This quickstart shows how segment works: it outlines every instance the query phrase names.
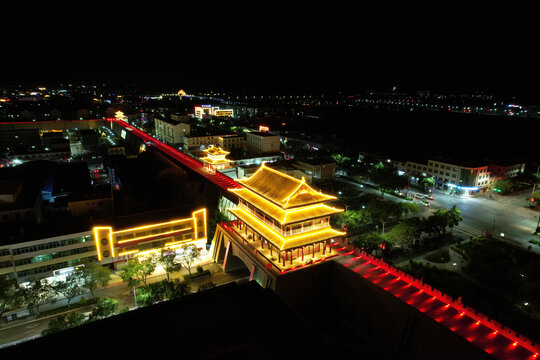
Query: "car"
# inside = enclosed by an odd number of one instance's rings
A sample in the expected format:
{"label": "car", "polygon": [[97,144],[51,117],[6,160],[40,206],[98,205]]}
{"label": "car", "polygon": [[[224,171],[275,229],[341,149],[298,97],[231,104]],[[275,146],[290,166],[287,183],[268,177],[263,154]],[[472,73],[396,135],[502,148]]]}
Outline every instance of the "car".
{"label": "car", "polygon": [[415,197],[419,199],[422,199],[422,195],[416,194],[415,193]]}
{"label": "car", "polygon": [[421,202],[422,204],[426,206],[430,206],[430,204],[427,200],[423,199]]}
{"label": "car", "polygon": [[431,195],[425,195],[424,197],[425,199],[434,200],[434,197]]}

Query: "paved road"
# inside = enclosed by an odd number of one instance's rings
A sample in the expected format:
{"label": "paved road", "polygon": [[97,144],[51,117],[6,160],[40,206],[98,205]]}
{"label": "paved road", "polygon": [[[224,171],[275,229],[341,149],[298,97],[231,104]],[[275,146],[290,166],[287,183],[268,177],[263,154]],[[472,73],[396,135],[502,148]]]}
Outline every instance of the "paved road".
{"label": "paved road", "polygon": [[[433,194],[434,200],[430,201],[431,206],[425,208],[417,198],[413,200],[423,209],[426,216],[441,208],[448,209],[455,205],[461,212],[463,220],[456,230],[466,236],[479,236],[484,232],[488,232],[527,248],[531,246],[533,251],[540,251],[540,247],[529,243],[528,241],[535,238],[534,232],[540,215],[540,211],[528,209],[528,197],[530,190],[521,191],[512,195],[502,196],[496,193],[493,199],[489,199],[489,194],[483,194],[475,196],[451,196],[446,191],[436,190]],[[366,186],[362,187],[358,184],[343,178],[337,180],[356,186],[362,194],[369,193],[381,195],[379,191]],[[384,196],[396,201],[407,201],[400,198],[389,195]],[[413,195],[419,193],[414,191],[410,191]],[[499,236],[504,233],[504,237]]]}
{"label": "paved road", "polygon": [[[54,315],[50,317],[34,320],[30,319],[11,324],[0,330],[0,346],[11,342],[30,338],[34,336],[39,336],[43,330],[47,328],[49,321],[58,315]],[[134,298],[129,289],[118,277],[113,275],[110,285],[96,291],[96,297],[107,297],[114,298],[119,300],[119,309],[127,306],[131,309],[135,308]],[[192,292],[197,292],[199,284],[207,282],[211,279],[215,284],[219,285],[234,281],[240,281],[248,278],[250,276],[242,271],[230,273],[223,273],[217,264],[213,263],[204,266],[205,269],[211,269],[213,276],[191,281]],[[63,299],[53,304],[47,304],[40,307],[41,311],[62,306],[67,304],[67,300]],[[160,274],[149,278],[148,283],[160,281],[166,278],[166,274]],[[86,294],[71,300],[74,304],[83,297],[90,298],[91,294]],[[91,311],[92,307],[75,310],[80,313]],[[173,277],[174,280],[178,275]]]}

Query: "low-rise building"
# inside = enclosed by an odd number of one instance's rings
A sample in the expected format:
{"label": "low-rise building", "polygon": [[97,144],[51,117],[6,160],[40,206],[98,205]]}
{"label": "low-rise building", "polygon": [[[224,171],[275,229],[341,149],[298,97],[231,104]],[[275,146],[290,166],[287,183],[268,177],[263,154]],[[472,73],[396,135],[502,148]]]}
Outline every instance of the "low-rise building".
{"label": "low-rise building", "polygon": [[335,163],[331,162],[317,160],[311,159],[306,159],[302,160],[297,160],[294,166],[303,171],[312,178],[311,182],[320,182],[330,180],[334,178],[335,172]]}
{"label": "low-rise building", "polygon": [[199,150],[206,147],[213,146],[219,146],[219,136],[215,135],[205,135],[203,136],[183,136],[183,150],[188,151],[195,150]]}
{"label": "low-rise building", "polygon": [[234,117],[234,110],[229,108],[230,109],[220,109],[219,107],[210,105],[203,105],[199,106],[195,106],[194,111],[195,117],[202,118],[210,116],[223,117]]}
{"label": "low-rise building", "polygon": [[94,226],[92,232],[98,259],[102,265],[108,265],[116,267],[134,257],[143,257],[153,254],[157,254],[164,250],[174,251],[177,255],[182,255],[187,251],[191,251],[194,247],[200,250],[200,260],[204,259],[207,254],[206,246],[207,240],[207,223],[206,208],[192,212],[190,217],[177,218],[134,224],[134,226],[118,228],[114,223],[110,223]]}
{"label": "low-rise building", "polygon": [[60,274],[59,270],[64,269],[68,269],[86,262],[95,262],[97,259],[96,249],[90,231],[81,232],[28,241],[5,244],[0,243],[0,277],[2,276],[9,280],[15,279],[19,285],[33,279],[46,278],[55,278],[55,275]]}
{"label": "low-rise building", "polygon": [[218,137],[219,147],[226,151],[237,150],[246,150],[246,138],[244,135],[234,134],[232,135],[222,135]]}
{"label": "low-rise building", "polygon": [[515,164],[502,166],[493,164],[487,162],[470,162],[466,163],[462,162],[454,162],[450,160],[443,161],[430,159],[426,161],[392,161],[399,171],[406,174],[415,180],[425,177],[433,177],[437,186],[444,189],[453,189],[473,193],[490,188],[494,180],[502,178],[507,178],[515,176],[524,170],[524,164]]}
{"label": "low-rise building", "polygon": [[184,137],[190,137],[190,127],[189,123],[179,122],[162,118],[155,117],[154,121],[156,134],[156,137],[166,143],[173,145],[179,144],[183,142]]}
{"label": "low-rise building", "polygon": [[271,153],[275,153],[280,151],[280,136],[267,132],[260,132],[250,132],[246,134],[247,152],[254,154]]}

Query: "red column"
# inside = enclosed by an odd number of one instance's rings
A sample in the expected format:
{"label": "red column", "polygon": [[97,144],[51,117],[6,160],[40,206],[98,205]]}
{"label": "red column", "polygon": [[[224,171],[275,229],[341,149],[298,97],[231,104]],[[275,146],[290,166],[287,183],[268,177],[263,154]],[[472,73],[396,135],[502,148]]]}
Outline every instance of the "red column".
{"label": "red column", "polygon": [[293,262],[293,251],[290,251],[290,263],[292,266]]}
{"label": "red column", "polygon": [[304,261],[304,255],[303,248],[305,247],[302,247],[301,251],[302,261]]}
{"label": "red column", "polygon": [[312,259],[315,255],[315,245],[312,245]]}
{"label": "red column", "polygon": [[323,257],[325,255],[326,243],[327,242],[324,242],[323,249]]}
{"label": "red column", "polygon": [[272,257],[272,244],[270,243],[269,242],[270,254]]}
{"label": "red column", "polygon": [[264,238],[261,238],[261,248],[264,249]]}
{"label": "red column", "polygon": [[332,245],[330,241],[329,243],[329,252],[331,255],[332,251]]}
{"label": "red column", "polygon": [[283,257],[282,256],[283,262],[283,266],[285,266],[286,256],[287,256],[287,252],[286,251]]}

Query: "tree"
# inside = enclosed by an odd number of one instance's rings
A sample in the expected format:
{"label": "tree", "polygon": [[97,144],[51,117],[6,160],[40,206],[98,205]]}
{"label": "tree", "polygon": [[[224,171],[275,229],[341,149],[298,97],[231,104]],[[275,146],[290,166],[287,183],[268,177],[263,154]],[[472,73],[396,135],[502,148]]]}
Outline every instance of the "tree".
{"label": "tree", "polygon": [[7,311],[17,307],[19,302],[19,298],[15,295],[17,291],[15,283],[3,277],[0,277],[0,317]]}
{"label": "tree", "polygon": [[169,275],[171,272],[175,272],[180,270],[182,265],[176,259],[177,253],[173,250],[162,250],[160,258],[159,257],[158,262],[162,265],[166,272],[167,276],[167,280],[170,281],[170,277]]}
{"label": "tree", "polygon": [[66,329],[81,325],[84,323],[85,316],[83,314],[72,311],[69,315],[63,314],[58,316],[50,321],[48,325],[48,328],[42,331],[43,336],[58,332]]}
{"label": "tree", "polygon": [[408,219],[413,221],[405,221],[393,227],[390,233],[387,234],[388,239],[394,244],[402,248],[408,248],[414,243],[414,239],[420,235],[421,229],[417,222],[412,219]]}
{"label": "tree", "polygon": [[49,302],[54,303],[56,295],[57,295],[53,286],[43,279],[38,279],[32,281],[30,285],[26,287],[21,287],[17,290],[16,297],[20,298],[21,302],[27,304],[28,308],[36,308],[37,313],[39,313],[39,306]]}
{"label": "tree", "polygon": [[333,154],[332,153],[331,158],[336,164],[337,172],[340,173],[344,172],[342,173],[348,174],[348,170],[351,166],[351,158],[348,157],[341,154]]}
{"label": "tree", "polygon": [[83,286],[83,275],[82,271],[78,270],[69,273],[66,277],[65,281],[57,282],[53,285],[56,292],[64,296],[68,301],[68,308],[69,308],[71,300],[75,297],[84,293],[85,288]]}
{"label": "tree", "polygon": [[148,277],[154,272],[157,264],[158,258],[155,256],[150,256],[145,259],[140,258],[129,260],[127,265],[123,266],[119,274],[123,281],[128,282],[128,287],[133,287],[138,285],[142,282],[146,287]]}
{"label": "tree", "polygon": [[408,184],[407,177],[398,175],[397,170],[394,166],[388,164],[386,165],[379,163],[372,168],[369,176],[371,181],[379,186],[381,193],[381,197],[384,197],[385,190],[391,190],[402,189]]}
{"label": "tree", "polygon": [[447,221],[447,226],[451,228],[453,231],[453,227],[459,225],[459,222],[463,220],[460,210],[456,208],[455,204],[451,209],[445,212],[445,214]]}
{"label": "tree", "polygon": [[108,285],[111,276],[110,271],[107,267],[103,267],[98,264],[86,264],[84,268],[81,271],[82,286],[86,289],[91,292],[93,299],[95,299],[94,291],[101,287]]}
{"label": "tree", "polygon": [[432,187],[435,185],[435,181],[433,177],[424,177],[420,182],[422,186],[423,184],[424,190],[427,190],[427,188]]}
{"label": "tree", "polygon": [[358,227],[367,223],[370,221],[370,213],[365,210],[347,210],[332,217],[332,221],[333,225],[340,228],[345,227],[349,230],[357,229]]}
{"label": "tree", "polygon": [[514,184],[511,180],[507,179],[498,179],[493,182],[493,189],[497,189],[496,190],[501,192],[502,195],[507,194],[513,191],[514,187]]}
{"label": "tree", "polygon": [[184,246],[184,251],[179,260],[183,267],[184,266],[188,271],[190,275],[191,273],[191,269],[194,264],[200,257],[200,250],[193,245],[189,245],[185,247]]}
{"label": "tree", "polygon": [[447,210],[440,209],[435,213],[426,218],[423,222],[423,232],[427,232],[426,233],[431,236],[438,235],[443,235],[446,231],[446,227],[448,223],[446,216],[441,210],[445,211]]}
{"label": "tree", "polygon": [[418,213],[419,211],[419,207],[417,203],[406,201],[408,202],[401,202],[399,206],[400,206],[401,212],[403,215],[414,214]]}
{"label": "tree", "polygon": [[386,237],[376,232],[371,233],[363,234],[359,236],[359,238],[353,241],[353,244],[365,250],[372,253],[376,251],[380,250],[380,244],[386,241]]}
{"label": "tree", "polygon": [[110,298],[99,298],[97,302],[96,306],[90,315],[89,320],[91,321],[100,319],[105,318],[112,315],[117,311],[118,307],[118,300]]}

